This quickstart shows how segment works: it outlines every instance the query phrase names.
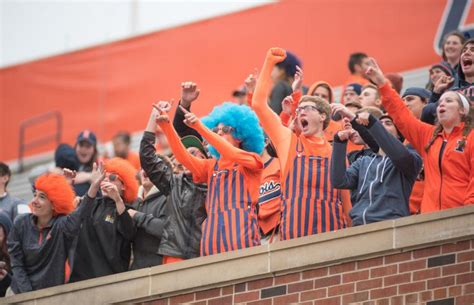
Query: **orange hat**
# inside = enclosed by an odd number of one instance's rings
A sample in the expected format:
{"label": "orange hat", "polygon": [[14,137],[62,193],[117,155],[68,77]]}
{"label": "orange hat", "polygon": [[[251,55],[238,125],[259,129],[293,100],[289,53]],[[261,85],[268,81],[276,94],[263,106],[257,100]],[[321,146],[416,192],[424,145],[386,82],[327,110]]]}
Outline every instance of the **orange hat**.
{"label": "orange hat", "polygon": [[54,208],[53,215],[66,215],[74,210],[74,206],[73,202],[75,197],[75,194],[71,186],[63,175],[55,174],[51,173],[47,173],[42,175],[36,179],[35,184],[36,189],[45,193],[52,204]]}
{"label": "orange hat", "polygon": [[138,183],[136,177],[136,169],[127,161],[121,158],[115,157],[105,162],[105,170],[110,173],[114,173],[119,176],[124,185],[124,191],[123,198],[126,203],[131,203],[137,198],[138,190]]}

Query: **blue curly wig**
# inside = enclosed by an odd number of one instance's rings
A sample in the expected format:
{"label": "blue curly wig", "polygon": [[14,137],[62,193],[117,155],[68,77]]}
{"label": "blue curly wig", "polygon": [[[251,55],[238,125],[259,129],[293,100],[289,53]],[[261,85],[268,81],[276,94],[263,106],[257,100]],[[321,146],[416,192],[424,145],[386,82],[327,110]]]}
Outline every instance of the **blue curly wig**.
{"label": "blue curly wig", "polygon": [[[246,151],[254,152],[260,155],[263,151],[264,147],[264,134],[257,117],[254,111],[249,107],[245,105],[240,105],[230,102],[225,102],[218,106],[214,107],[210,114],[203,118],[202,119],[203,124],[210,129],[211,129],[217,126],[221,123],[227,126],[232,126],[235,130],[231,135],[240,141],[241,141],[241,148]],[[209,151],[216,159],[220,159],[220,155],[215,148],[208,144]]]}

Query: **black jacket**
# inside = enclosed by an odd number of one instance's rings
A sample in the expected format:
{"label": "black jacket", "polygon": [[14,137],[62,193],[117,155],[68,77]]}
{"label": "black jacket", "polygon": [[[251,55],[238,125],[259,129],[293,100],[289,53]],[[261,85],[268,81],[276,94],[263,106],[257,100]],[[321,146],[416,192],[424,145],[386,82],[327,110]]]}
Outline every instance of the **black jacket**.
{"label": "black jacket", "polygon": [[193,182],[192,177],[182,174],[176,175],[172,173],[172,169],[156,154],[155,145],[155,135],[150,132],[145,132],[141,141],[140,150],[140,159],[142,167],[153,184],[164,194],[170,196],[169,213],[170,213],[165,225],[159,250],[159,254],[187,259],[199,256],[200,251],[201,229],[201,224],[207,216],[204,205],[207,192],[207,186],[202,184],[197,184]]}
{"label": "black jacket", "polygon": [[130,268],[132,270],[159,265],[162,263],[162,256],[157,252],[161,241],[164,225],[167,218],[167,196],[166,196],[154,187],[150,192],[145,199],[138,198],[132,207],[138,212],[132,217],[135,224],[136,230],[135,236],[133,242],[133,262]]}
{"label": "black jacket", "polygon": [[118,216],[116,209],[115,201],[107,197],[95,198],[94,206],[90,214],[84,219],[80,232],[74,258],[70,281],[74,282],[117,273],[127,271],[129,267],[131,252],[131,241],[133,240],[135,229],[132,219],[127,211]]}
{"label": "black jacket", "polygon": [[331,181],[335,188],[357,190],[356,199],[350,212],[353,226],[391,219],[409,216],[409,206],[408,201],[413,185],[422,166],[422,160],[420,156],[415,150],[405,147],[401,142],[388,132],[378,120],[370,115],[368,130],[387,156],[375,155],[361,157],[347,169],[345,163],[347,141],[340,141],[336,134],[331,162]]}
{"label": "black jacket", "polygon": [[60,215],[52,218],[47,226],[41,230],[35,225],[36,217],[32,214],[25,214],[19,215],[15,221],[13,228],[8,237],[8,246],[10,255],[13,274],[13,278],[11,287],[14,293],[21,293],[31,291],[63,284],[65,283],[65,263],[68,256],[68,252],[71,242],[78,233],[80,229],[81,222],[90,211],[95,201],[91,198],[85,196],[80,206],[73,212],[67,216]]}

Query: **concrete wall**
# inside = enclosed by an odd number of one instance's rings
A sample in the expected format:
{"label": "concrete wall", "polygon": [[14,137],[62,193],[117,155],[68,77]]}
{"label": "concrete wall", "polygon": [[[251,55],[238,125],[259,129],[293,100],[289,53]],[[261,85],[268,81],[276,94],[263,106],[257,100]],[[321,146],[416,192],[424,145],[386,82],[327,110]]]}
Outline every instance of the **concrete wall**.
{"label": "concrete wall", "polygon": [[[122,303],[171,304],[284,304],[293,303],[316,304],[438,304],[466,305],[474,302],[474,205],[435,213],[415,216],[332,232],[213,256],[194,259],[179,263],[134,271],[28,293],[3,299],[0,304],[117,304]],[[377,303],[363,303],[377,299]]]}

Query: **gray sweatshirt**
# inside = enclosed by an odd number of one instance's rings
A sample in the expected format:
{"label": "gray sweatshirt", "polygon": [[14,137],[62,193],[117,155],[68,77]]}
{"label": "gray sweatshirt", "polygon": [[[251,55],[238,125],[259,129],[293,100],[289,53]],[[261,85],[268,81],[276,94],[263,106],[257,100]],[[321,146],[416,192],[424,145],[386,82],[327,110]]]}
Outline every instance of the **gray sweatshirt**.
{"label": "gray sweatshirt", "polygon": [[361,157],[346,169],[346,149],[347,141],[341,141],[336,134],[331,163],[331,181],[336,189],[351,189],[356,195],[350,215],[353,226],[397,218],[410,215],[409,210],[409,198],[414,183],[418,174],[422,167],[422,160],[420,156],[415,150],[408,148],[386,130],[378,120],[371,116],[369,120],[368,131],[377,142],[387,156],[377,155]]}

